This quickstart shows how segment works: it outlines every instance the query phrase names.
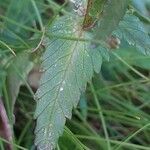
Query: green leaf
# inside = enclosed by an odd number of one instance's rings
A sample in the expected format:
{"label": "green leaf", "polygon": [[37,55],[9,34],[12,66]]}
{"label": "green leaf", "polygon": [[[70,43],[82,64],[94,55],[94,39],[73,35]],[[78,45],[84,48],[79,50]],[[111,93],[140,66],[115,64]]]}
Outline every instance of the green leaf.
{"label": "green leaf", "polygon": [[[23,25],[32,26],[35,19],[35,13],[33,7],[32,9],[32,5],[31,0],[12,0],[10,1],[9,1],[7,5],[8,5],[7,12],[6,10],[5,17],[7,17],[9,19],[13,20],[15,22]],[[0,37],[3,41],[7,41],[7,43],[11,43],[16,44],[20,43],[21,41],[22,40],[30,37],[32,33],[28,32],[19,26],[15,25],[4,19],[4,28],[3,26],[2,30],[0,34]],[[20,38],[21,40],[19,40]]]}
{"label": "green leaf", "polygon": [[28,74],[31,70],[33,66],[33,64],[29,59],[29,54],[25,53],[22,53],[16,56],[9,66],[7,70],[7,76],[6,80],[7,84],[7,88],[9,96],[11,99],[11,106],[12,110],[11,110],[13,114],[14,105],[20,89],[20,86],[25,83],[24,82],[23,80],[26,79],[26,78]]}
{"label": "green leaf", "polygon": [[[62,135],[64,126],[67,118],[71,119],[73,107],[76,107],[80,98],[80,94],[85,90],[87,82],[92,78],[94,71],[98,73],[100,71],[102,60],[102,56],[109,61],[108,49],[102,45],[96,46],[92,44],[80,39],[92,39],[91,34],[84,31],[84,21],[78,17],[70,16],[65,16],[56,20],[50,29],[46,33],[51,36],[45,39],[45,44],[46,50],[42,58],[42,67],[44,72],[41,78],[40,82],[40,86],[35,95],[35,99],[37,100],[37,106],[35,114],[35,118],[37,119],[37,124],[35,132],[36,136],[35,143],[39,149],[54,149],[58,140],[59,136]],[[116,8],[116,3],[118,7],[118,1],[114,0],[108,3],[105,9],[104,15],[100,23],[100,27],[103,37],[97,40],[104,40],[116,28],[126,11],[127,1],[119,1],[120,4],[118,8]],[[109,15],[110,11],[114,11],[114,14]],[[109,29],[105,29],[106,23]],[[119,9],[115,12],[114,9]],[[106,16],[108,17],[105,22]],[[117,16],[117,19],[114,18]]]}
{"label": "green leaf", "polygon": [[89,14],[90,15],[93,17],[98,17],[101,13],[103,10],[104,4],[105,4],[107,0],[88,0],[91,1],[92,5],[90,9]]}
{"label": "green leaf", "polygon": [[125,14],[128,2],[128,0],[110,0],[112,1],[108,1],[107,3],[104,7],[102,17],[99,22],[99,25],[97,29],[96,30],[96,39],[101,40],[106,40],[116,28],[117,27],[119,23],[122,19]]}
{"label": "green leaf", "polygon": [[0,66],[0,96],[2,96],[2,87],[4,83],[6,75],[6,73],[4,69]]}
{"label": "green leaf", "polygon": [[117,38],[123,39],[129,43],[129,45],[135,46],[137,49],[138,50],[144,54],[148,54],[149,56],[150,52],[150,37],[146,31],[145,31],[143,23],[140,21],[138,17],[128,14],[127,13],[124,17],[123,21],[121,21],[118,28],[113,34],[117,36],[119,37]]}
{"label": "green leaf", "polygon": [[68,16],[69,17],[62,17],[56,21],[52,27],[46,32],[51,34],[49,35],[60,36],[67,36],[69,39],[57,38],[49,38],[45,40],[46,50],[42,58],[43,61],[42,64],[44,71],[40,81],[40,86],[36,93],[37,106],[35,114],[35,118],[37,118],[37,124],[35,132],[36,136],[35,143],[39,149],[47,149],[49,150],[55,148],[57,142],[60,135],[62,135],[64,126],[67,118],[71,119],[72,113],[72,109],[77,106],[80,96],[81,92],[85,90],[86,84],[92,77],[94,71],[99,73],[101,66],[102,60],[101,53],[96,49],[90,49],[92,48],[91,44],[84,41],[76,40],[72,40],[68,37],[84,38],[89,38],[89,34],[82,32],[82,28],[77,25],[77,18]]}
{"label": "green leaf", "polygon": [[1,46],[0,44],[0,96],[2,96],[2,88],[5,82],[6,77],[7,73],[6,74],[5,66],[8,62],[9,58],[10,57],[6,56],[6,50],[4,50]]}
{"label": "green leaf", "polygon": [[87,5],[85,16],[83,24],[83,28],[87,30],[88,29],[92,27],[96,22],[99,18],[103,10],[104,4],[105,4],[107,0],[88,0]]}

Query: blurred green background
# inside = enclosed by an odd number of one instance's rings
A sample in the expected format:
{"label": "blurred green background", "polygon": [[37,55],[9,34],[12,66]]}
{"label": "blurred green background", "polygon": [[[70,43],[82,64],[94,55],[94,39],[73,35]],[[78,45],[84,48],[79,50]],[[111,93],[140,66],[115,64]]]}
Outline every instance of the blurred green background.
{"label": "blurred green background", "polygon": [[[150,56],[146,56],[136,51],[134,47],[129,46],[125,41],[121,41],[120,49],[114,50],[116,55],[112,52],[110,52],[110,61],[104,60],[101,73],[94,75],[92,86],[88,85],[85,93],[82,93],[78,107],[73,112],[73,116],[72,120],[68,120],[66,126],[63,136],[60,138],[57,149],[64,150],[78,150],[78,144],[81,142],[92,150],[107,150],[106,141],[110,140],[111,146],[113,150],[149,150],[150,148],[150,93]],[[40,57],[44,49],[42,46],[36,52],[32,53],[32,50],[37,46],[41,39],[42,33],[42,27],[53,21],[57,15],[62,15],[69,10],[68,5],[63,6],[64,2],[63,0],[0,0],[0,96],[7,114],[11,130],[6,132],[11,132],[13,141],[13,149],[36,149],[34,146],[34,136],[35,121],[33,118],[35,108],[34,93],[38,87],[38,82],[42,73],[39,72],[40,61]],[[150,0],[133,0],[132,4],[142,16],[150,19]],[[5,136],[3,123],[0,118],[0,150],[9,149]],[[109,135],[109,140],[105,138],[104,131],[107,128]],[[150,35],[150,25],[145,23],[145,28]],[[13,51],[15,52],[16,56],[14,56]]]}

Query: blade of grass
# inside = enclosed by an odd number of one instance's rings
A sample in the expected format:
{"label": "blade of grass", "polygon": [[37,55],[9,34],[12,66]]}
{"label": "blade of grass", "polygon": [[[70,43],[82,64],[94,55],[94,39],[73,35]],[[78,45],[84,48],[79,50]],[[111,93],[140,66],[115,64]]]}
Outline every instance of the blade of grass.
{"label": "blade of grass", "polygon": [[0,148],[1,150],[5,150],[4,147],[3,143],[0,139]]}
{"label": "blade of grass", "polygon": [[[47,26],[49,27],[56,18],[58,15],[60,11],[61,13],[61,10],[65,7],[68,2],[66,1],[63,5],[59,7],[57,11],[55,11],[55,14],[52,18],[48,23]],[[53,4],[52,1],[48,0],[47,0],[49,4],[50,3],[51,4],[52,3],[53,6],[54,2]]]}
{"label": "blade of grass", "polygon": [[11,53],[15,56],[16,56],[15,52],[11,49],[13,48],[11,48],[4,42],[0,40],[0,43],[7,48],[8,48],[8,51],[9,49]]}
{"label": "blade of grass", "polygon": [[22,38],[12,31],[8,29],[7,29],[10,33],[14,35],[22,44],[26,46],[26,48],[30,48],[29,44],[22,39]]}
{"label": "blade of grass", "polygon": [[147,80],[143,79],[145,80],[140,80],[125,82],[121,83],[110,86],[105,87],[98,90],[95,92],[98,93],[103,91],[110,90],[115,88],[119,88],[123,86],[129,86],[133,84],[140,83],[144,83],[145,84],[150,82],[150,79],[145,79]]}
{"label": "blade of grass", "polygon": [[[122,146],[131,148],[131,147],[141,150],[149,150],[149,147],[143,146],[136,144],[127,143],[125,142],[126,143],[119,142],[121,141],[111,140],[109,141],[113,144],[121,144],[122,143]],[[106,141],[106,139],[102,138],[98,138],[94,136],[95,137],[91,136],[86,136],[80,135],[76,135],[77,138],[81,139],[94,140],[102,141]]]}
{"label": "blade of grass", "polygon": [[149,78],[148,78],[137,70],[126,62],[126,61],[121,58],[117,53],[113,52],[111,53],[117,58],[125,65],[129,68],[135,73],[141,77],[142,78],[146,80],[150,80]]}
{"label": "blade of grass", "polygon": [[114,149],[117,150],[121,148],[123,144],[127,142],[132,139],[132,138],[138,134],[142,131],[149,126],[150,126],[150,123],[147,124],[135,132],[131,135],[125,140],[118,145],[117,148]]}
{"label": "blade of grass", "polygon": [[43,30],[43,26],[44,28],[41,16],[36,4],[37,3],[33,0],[31,0],[31,2],[35,11],[35,12],[37,16],[37,17],[41,30]]}
{"label": "blade of grass", "polygon": [[79,148],[81,149],[79,150],[90,150],[90,149],[80,142],[70,130],[70,129],[65,126],[65,132],[71,137],[69,138],[73,138],[72,139],[76,144],[78,147]]}
{"label": "blade of grass", "polygon": [[20,145],[23,140],[24,137],[31,124],[33,120],[31,119],[29,120],[28,120],[27,124],[26,124],[21,133],[18,139],[17,144]]}
{"label": "blade of grass", "polygon": [[25,148],[14,143],[12,143],[0,137],[0,141],[2,141],[2,142],[10,144],[15,147],[21,150],[29,150]]}
{"label": "blade of grass", "polygon": [[[99,113],[99,116],[101,120],[104,132],[107,142],[107,146],[108,150],[111,150],[111,146],[109,140],[109,135],[108,134],[106,125],[105,120],[103,114],[103,113],[101,110]],[[100,105],[99,102],[96,92],[94,88],[94,87],[93,83],[90,83],[90,87],[93,94],[94,98],[97,108],[97,109],[102,110]]]}
{"label": "blade of grass", "polygon": [[22,28],[28,31],[30,31],[36,33],[42,34],[42,32],[36,29],[29,27],[25,25],[23,25],[5,16],[1,15],[0,14],[0,18],[5,20],[12,24],[13,24]]}

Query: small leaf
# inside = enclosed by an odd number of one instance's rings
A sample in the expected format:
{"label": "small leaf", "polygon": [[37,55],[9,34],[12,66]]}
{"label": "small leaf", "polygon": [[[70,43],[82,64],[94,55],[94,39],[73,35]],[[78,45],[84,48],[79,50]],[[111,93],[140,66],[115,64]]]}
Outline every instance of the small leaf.
{"label": "small leaf", "polygon": [[[9,95],[11,99],[11,106],[12,110],[11,110],[13,114],[14,105],[19,92],[20,87],[23,83],[23,79],[26,79],[27,76],[29,72],[29,70],[30,72],[33,66],[33,64],[30,60],[29,62],[29,55],[25,53],[20,53],[22,54],[17,55],[17,57],[15,57],[13,61],[10,65],[7,70],[7,76],[6,80],[7,84],[7,88]],[[25,59],[22,59],[23,58]]]}
{"label": "small leaf", "polygon": [[106,2],[106,0],[88,0],[86,12],[83,24],[83,28],[86,29],[91,28],[96,22],[99,18],[102,12],[104,5]]}
{"label": "small leaf", "polygon": [[96,39],[101,40],[106,40],[116,28],[117,27],[119,23],[122,19],[125,14],[128,2],[128,0],[110,0],[112,1],[108,1],[107,3],[104,7],[102,17],[99,22],[99,25],[97,29],[96,30]]}
{"label": "small leaf", "polygon": [[[76,40],[68,40],[61,38],[62,39],[56,38],[52,38],[50,39],[46,39],[45,43],[46,47],[46,50],[42,58],[43,61],[42,66],[45,71],[41,77],[40,86],[35,95],[37,100],[37,106],[35,114],[35,118],[37,118],[37,124],[35,132],[36,136],[35,144],[37,145],[38,149],[45,149],[49,150],[54,149],[60,135],[62,135],[65,122],[66,122],[66,118],[71,118],[72,114],[72,109],[77,106],[80,96],[81,92],[85,90],[86,84],[92,77],[94,71],[99,72],[101,67],[102,59],[100,52],[96,49],[91,49],[91,44],[84,41]],[[77,38],[89,38],[89,34],[82,32],[82,27],[77,25],[77,18],[68,16],[70,17],[62,17],[56,21],[53,26],[47,32],[51,34],[51,35],[76,37]]]}
{"label": "small leaf", "polygon": [[90,9],[89,10],[89,15],[90,15],[95,18],[96,17],[98,17],[101,13],[103,10],[104,4],[105,4],[107,0],[89,0],[88,3],[90,2],[92,5]]}
{"label": "small leaf", "polygon": [[129,43],[129,45],[131,45],[135,46],[138,50],[144,54],[148,54],[149,56],[150,52],[150,37],[146,31],[145,31],[143,23],[140,21],[138,17],[128,14],[127,13],[124,17],[123,21],[121,21],[118,28],[113,34],[117,36],[121,39],[123,39]]}

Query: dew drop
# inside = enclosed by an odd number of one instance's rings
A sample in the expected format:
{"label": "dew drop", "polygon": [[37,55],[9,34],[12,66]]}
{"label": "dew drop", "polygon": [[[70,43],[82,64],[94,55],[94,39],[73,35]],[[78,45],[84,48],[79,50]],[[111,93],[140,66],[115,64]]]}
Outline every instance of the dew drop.
{"label": "dew drop", "polygon": [[50,145],[50,150],[52,150],[54,147],[54,143],[52,141]]}
{"label": "dew drop", "polygon": [[140,120],[141,118],[139,116],[135,116],[136,119]]}
{"label": "dew drop", "polygon": [[40,68],[39,71],[40,72],[45,72],[45,69],[44,68]]}
{"label": "dew drop", "polygon": [[74,5],[74,9],[73,9],[75,13],[76,13],[80,16],[84,16],[85,14],[85,9],[82,1],[80,0],[70,0]]}
{"label": "dew drop", "polygon": [[52,135],[51,131],[49,134],[49,137],[53,136]]}
{"label": "dew drop", "polygon": [[76,32],[76,29],[74,27],[73,32]]}
{"label": "dew drop", "polygon": [[49,128],[53,127],[52,126],[52,124],[49,124]]}
{"label": "dew drop", "polygon": [[43,128],[42,131],[43,132],[46,130]]}
{"label": "dew drop", "polygon": [[46,134],[46,128],[44,131],[44,134]]}
{"label": "dew drop", "polygon": [[73,32],[69,31],[68,30],[68,34],[71,34]]}
{"label": "dew drop", "polygon": [[63,91],[63,87],[62,88],[61,86],[60,91]]}
{"label": "dew drop", "polygon": [[133,45],[136,44],[132,41],[130,41],[128,40],[129,45]]}
{"label": "dew drop", "polygon": [[70,2],[75,3],[75,0],[70,0]]}
{"label": "dew drop", "polygon": [[36,93],[34,96],[34,100],[37,101],[38,99],[38,97]]}
{"label": "dew drop", "polygon": [[78,0],[74,1],[74,4],[76,8],[78,8],[82,6],[83,4],[81,0]]}

